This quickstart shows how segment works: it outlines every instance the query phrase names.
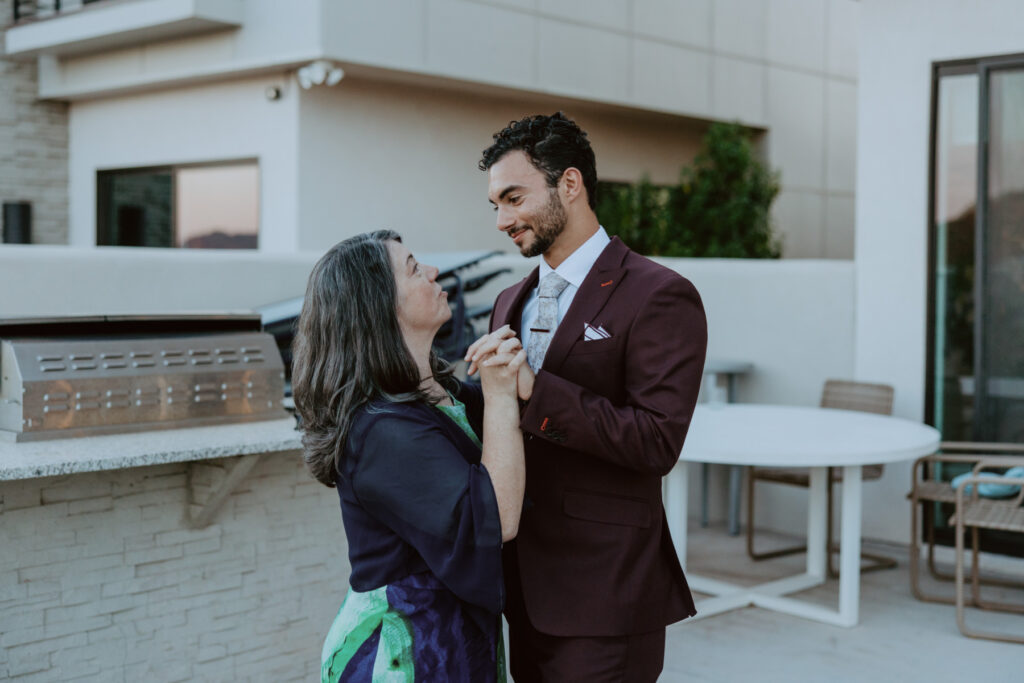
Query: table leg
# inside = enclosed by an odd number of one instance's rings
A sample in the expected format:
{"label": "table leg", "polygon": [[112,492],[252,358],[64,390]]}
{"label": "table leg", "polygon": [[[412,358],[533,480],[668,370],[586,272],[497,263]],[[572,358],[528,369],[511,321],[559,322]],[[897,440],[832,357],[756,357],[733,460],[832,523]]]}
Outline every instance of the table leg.
{"label": "table leg", "polygon": [[839,609],[841,623],[846,626],[855,626],[859,619],[859,591],[861,543],[862,483],[862,469],[860,465],[843,467],[842,506],[840,545]]}
{"label": "table leg", "polygon": [[[728,533],[732,536],[738,536],[741,528],[739,523],[741,499],[741,483],[743,471],[742,466],[734,465],[730,467],[729,494],[729,516]],[[727,385],[727,403],[735,403],[736,379],[735,373],[726,373]]]}
{"label": "table leg", "polygon": [[706,463],[701,463],[701,480],[702,484],[701,499],[701,515],[700,524],[702,528],[707,528],[709,524],[709,465]]}
{"label": "table leg", "polygon": [[688,465],[687,461],[679,460],[667,476],[666,505],[666,515],[668,519],[669,530],[680,562],[685,571],[686,563],[687,541],[687,508],[688,486]]}
{"label": "table leg", "polygon": [[[709,465],[706,463],[701,463],[701,512],[700,523],[702,528],[708,527],[709,523]],[[716,402],[717,380],[717,373],[706,373],[703,379],[703,390],[705,402],[712,403]]]}
{"label": "table leg", "polygon": [[739,518],[740,514],[741,484],[743,472],[742,466],[735,465],[731,465],[729,471],[729,508],[728,531],[729,535],[734,536],[739,535],[740,529]]}
{"label": "table leg", "polygon": [[806,570],[808,574],[824,580],[827,560],[826,549],[827,538],[826,531],[827,509],[827,467],[811,467],[810,472],[810,483],[808,501]]}
{"label": "table leg", "polygon": [[[825,583],[826,577],[826,534],[828,471],[826,467],[811,467],[807,533],[808,548],[805,572],[752,586],[741,586],[691,573],[686,576],[692,591],[713,596],[698,600],[696,620],[734,609],[752,605],[837,626],[850,627],[857,625],[859,610],[861,479],[861,467],[844,467],[841,540],[842,547],[838,610],[821,606],[799,599],[785,596]],[[680,461],[669,475],[666,484],[666,499],[669,512],[669,528],[681,562],[685,568],[686,551],[686,510],[687,463]]]}
{"label": "table leg", "polygon": [[[860,543],[861,525],[861,466],[850,466],[843,469],[840,573],[838,610],[829,608],[786,596],[824,583],[826,574],[826,531],[828,472],[826,467],[811,467],[807,533],[808,547],[805,572],[752,586],[740,586],[690,573],[687,578],[692,591],[714,596],[697,602],[698,619],[749,605],[756,606],[837,626],[848,627],[856,626],[859,618]],[[670,530],[681,563],[685,566],[686,552],[686,521],[687,463],[681,460],[668,476],[666,495]]]}

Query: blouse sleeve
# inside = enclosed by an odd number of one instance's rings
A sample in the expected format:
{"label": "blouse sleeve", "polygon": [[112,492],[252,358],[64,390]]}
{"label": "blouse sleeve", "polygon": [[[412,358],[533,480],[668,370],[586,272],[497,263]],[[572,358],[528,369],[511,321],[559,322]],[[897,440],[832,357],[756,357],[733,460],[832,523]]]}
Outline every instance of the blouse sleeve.
{"label": "blouse sleeve", "polygon": [[384,414],[376,417],[359,442],[352,482],[353,491],[363,506],[416,550],[434,574],[459,598],[495,614],[500,613],[504,599],[501,559],[502,536],[496,496],[487,470],[482,465],[469,463],[438,425],[421,416]]}

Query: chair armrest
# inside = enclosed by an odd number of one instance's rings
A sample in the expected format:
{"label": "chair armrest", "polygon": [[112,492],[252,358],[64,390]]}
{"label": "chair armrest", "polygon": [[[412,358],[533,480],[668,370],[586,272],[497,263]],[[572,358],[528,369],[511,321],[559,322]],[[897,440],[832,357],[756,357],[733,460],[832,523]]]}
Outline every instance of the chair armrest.
{"label": "chair armrest", "polygon": [[[923,473],[924,464],[939,464],[943,463],[956,464],[973,464],[972,476],[979,476],[986,470],[997,468],[1008,468],[1016,466],[1024,466],[1024,456],[1010,455],[974,454],[964,454],[954,455],[942,453],[937,453],[918,458],[913,464],[911,488],[908,497],[914,499],[918,494],[919,482],[925,481]],[[1000,478],[999,483],[1006,483],[1006,479]]]}
{"label": "chair armrest", "polygon": [[1024,500],[1024,477],[1015,477],[1009,478],[998,476],[989,476],[981,475],[979,476],[970,476],[961,481],[955,490],[956,496],[956,503],[958,510],[962,502],[965,489],[969,484],[971,487],[971,500],[976,501],[979,497],[979,484],[1014,485],[1020,486],[1022,488],[1014,498],[998,499],[1003,503],[1009,505],[1020,505]]}
{"label": "chair armrest", "polygon": [[922,469],[925,464],[938,464],[945,463],[976,464],[986,458],[983,454],[958,455],[939,453],[923,456],[915,460],[912,471],[912,486],[916,485],[917,481],[923,480]]}
{"label": "chair armrest", "polygon": [[954,452],[961,452],[985,454],[1024,454],[1024,444],[1011,444],[999,442],[970,442],[944,441],[939,444],[939,453]]}
{"label": "chair armrest", "polygon": [[1024,456],[997,456],[985,455],[981,461],[977,463],[974,469],[975,474],[984,470],[994,468],[1006,468],[1018,466],[1024,466]]}

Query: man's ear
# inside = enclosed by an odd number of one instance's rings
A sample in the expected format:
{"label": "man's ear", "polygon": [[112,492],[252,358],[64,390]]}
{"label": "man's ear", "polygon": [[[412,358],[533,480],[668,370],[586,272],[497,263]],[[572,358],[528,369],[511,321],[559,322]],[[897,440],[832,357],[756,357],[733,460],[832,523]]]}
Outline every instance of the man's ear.
{"label": "man's ear", "polygon": [[583,196],[585,189],[581,172],[576,167],[569,167],[563,173],[559,181],[559,190],[567,204],[574,201],[579,197]]}

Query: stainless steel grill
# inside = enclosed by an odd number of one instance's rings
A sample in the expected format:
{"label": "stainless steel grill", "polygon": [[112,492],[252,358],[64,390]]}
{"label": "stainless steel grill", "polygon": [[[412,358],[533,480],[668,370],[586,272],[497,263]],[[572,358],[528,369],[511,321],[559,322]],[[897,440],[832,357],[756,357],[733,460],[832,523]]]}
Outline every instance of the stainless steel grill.
{"label": "stainless steel grill", "polygon": [[284,367],[273,337],[261,331],[259,314],[257,315],[111,316],[0,320],[0,435],[20,441],[282,418],[287,415],[283,408]]}

